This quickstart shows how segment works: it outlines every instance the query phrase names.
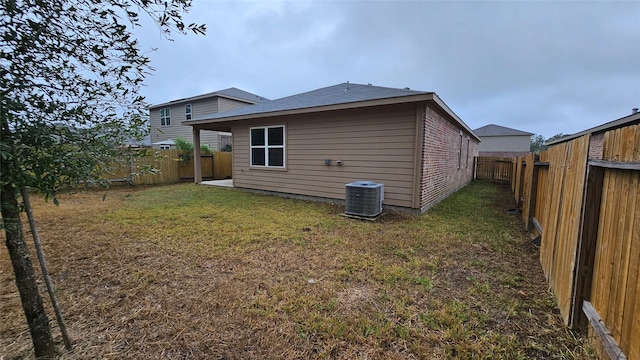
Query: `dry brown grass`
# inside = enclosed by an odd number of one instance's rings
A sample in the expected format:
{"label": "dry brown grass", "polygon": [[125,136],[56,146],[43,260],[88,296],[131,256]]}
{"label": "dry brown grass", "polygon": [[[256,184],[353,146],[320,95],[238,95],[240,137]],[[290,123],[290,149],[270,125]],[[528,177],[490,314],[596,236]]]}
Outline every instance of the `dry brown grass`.
{"label": "dry brown grass", "polygon": [[[536,249],[530,245],[518,220],[503,211],[511,206],[509,190],[487,183],[476,183],[456,194],[421,218],[391,213],[374,223],[341,218],[339,206],[261,196],[233,190],[183,184],[158,188],[110,190],[105,202],[98,191],[62,196],[60,207],[33,200],[48,262],[75,349],[68,353],[61,348],[61,359],[160,359],[334,358],[357,359],[474,358],[591,358],[591,352],[581,336],[564,329],[541,273]],[[4,246],[0,251],[0,358],[32,358],[31,344]],[[56,329],[56,341],[62,342]]]}

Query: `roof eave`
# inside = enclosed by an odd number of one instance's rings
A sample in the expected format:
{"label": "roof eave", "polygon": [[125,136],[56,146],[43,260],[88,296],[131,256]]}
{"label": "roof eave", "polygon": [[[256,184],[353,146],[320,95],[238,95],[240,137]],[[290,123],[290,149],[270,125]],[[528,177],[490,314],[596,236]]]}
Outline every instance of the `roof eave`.
{"label": "roof eave", "polygon": [[439,106],[457,122],[472,136],[479,142],[482,142],[481,138],[472,131],[461,118],[460,118],[441,100],[437,94],[432,93],[432,99]]}
{"label": "roof eave", "polygon": [[224,98],[232,100],[246,103],[251,105],[259,102],[252,101],[247,99],[230,96],[215,92],[213,93],[204,94],[182,99],[174,100],[167,102],[148,106],[148,110],[175,105],[186,104],[190,102],[215,97],[220,98]]}
{"label": "roof eave", "polygon": [[398,104],[426,101],[433,101],[446,113],[480,143],[482,141],[439,97],[435,92],[426,92],[419,94],[404,96],[369,100],[303,108],[250,114],[213,118],[206,118],[183,121],[181,125],[194,126],[218,123],[225,123],[243,120],[256,119],[279,116],[306,114],[310,113],[359,108],[374,106]]}
{"label": "roof eave", "polygon": [[270,117],[301,114],[359,108],[373,106],[397,104],[433,100],[434,93],[424,93],[420,94],[398,97],[394,97],[362,101],[318,106],[285,110],[240,115],[216,118],[207,118],[184,121],[182,123],[183,125],[194,126],[213,123],[265,118]]}

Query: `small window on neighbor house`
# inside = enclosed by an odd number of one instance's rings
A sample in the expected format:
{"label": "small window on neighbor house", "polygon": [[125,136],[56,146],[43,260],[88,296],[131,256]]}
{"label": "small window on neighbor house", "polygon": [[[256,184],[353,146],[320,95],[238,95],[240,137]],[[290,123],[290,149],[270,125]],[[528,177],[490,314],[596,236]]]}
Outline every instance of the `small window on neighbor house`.
{"label": "small window on neighbor house", "polygon": [[160,110],[160,118],[161,126],[170,126],[171,124],[171,108],[164,108]]}
{"label": "small window on neighbor house", "polygon": [[187,120],[191,120],[192,118],[192,105],[190,104],[186,104],[185,107],[185,119]]}
{"label": "small window on neighbor house", "polygon": [[171,145],[160,145],[160,150],[169,150],[171,149]]}
{"label": "small window on neighbor house", "polygon": [[269,126],[265,127],[258,127],[250,128],[250,162],[251,166],[284,168],[285,149],[284,126]]}

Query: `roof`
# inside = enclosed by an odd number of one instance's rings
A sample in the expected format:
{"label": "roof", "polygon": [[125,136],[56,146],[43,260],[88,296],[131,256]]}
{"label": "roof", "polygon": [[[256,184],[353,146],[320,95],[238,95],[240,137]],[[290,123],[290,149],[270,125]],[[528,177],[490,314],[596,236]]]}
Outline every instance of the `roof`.
{"label": "roof", "polygon": [[416,91],[407,89],[400,89],[380,87],[371,85],[364,85],[348,83],[344,83],[335,85],[278,99],[264,102],[251,106],[244,107],[221,113],[217,113],[211,114],[194,119],[196,121],[202,119],[211,119],[243,115],[266,113],[331,105],[357,102],[362,101],[427,93],[427,92]]}
{"label": "roof", "polygon": [[431,100],[436,102],[440,107],[473,136],[480,140],[466,124],[433,92],[418,91],[407,88],[401,89],[351,83],[347,82],[270,101],[265,101],[260,103],[223,112],[206,115],[182,122],[186,125],[194,125],[218,122],[224,122],[261,117],[314,112],[318,111],[343,109],[385,104],[402,103]]}
{"label": "roof", "polygon": [[482,137],[505,136],[530,136],[535,134],[531,133],[494,124],[490,124],[473,130],[478,136]]}
{"label": "roof", "polygon": [[546,145],[553,145],[572,140],[587,134],[594,133],[598,133],[616,129],[618,128],[636,124],[640,124],[640,112],[636,112],[629,115],[606,123],[571,135],[562,138],[551,142],[546,143]]}
{"label": "roof", "polygon": [[187,102],[203,99],[214,97],[222,97],[230,99],[235,100],[246,102],[252,104],[260,103],[268,100],[268,99],[234,87],[230,88],[208,93],[185,98],[174,100],[168,102],[152,105],[148,107],[151,109],[171,105],[182,103],[189,103]]}
{"label": "roof", "polygon": [[172,139],[166,139],[168,140],[164,140],[157,142],[152,143],[152,145],[175,145],[175,141]]}

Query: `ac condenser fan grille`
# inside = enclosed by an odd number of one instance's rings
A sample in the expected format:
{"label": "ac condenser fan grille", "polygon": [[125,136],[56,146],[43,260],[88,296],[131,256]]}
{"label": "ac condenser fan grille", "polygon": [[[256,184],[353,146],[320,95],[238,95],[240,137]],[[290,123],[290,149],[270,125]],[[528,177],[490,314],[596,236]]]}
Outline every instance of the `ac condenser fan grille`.
{"label": "ac condenser fan grille", "polygon": [[346,201],[345,214],[368,217],[373,217],[379,215],[382,211],[382,205],[384,190],[384,185],[369,181],[360,181],[347,184],[345,190],[346,196]]}

